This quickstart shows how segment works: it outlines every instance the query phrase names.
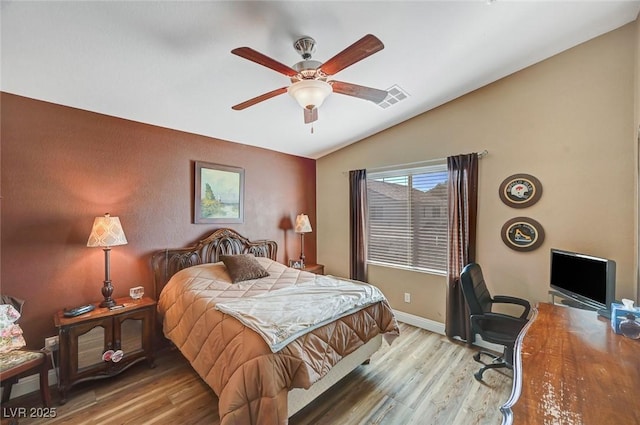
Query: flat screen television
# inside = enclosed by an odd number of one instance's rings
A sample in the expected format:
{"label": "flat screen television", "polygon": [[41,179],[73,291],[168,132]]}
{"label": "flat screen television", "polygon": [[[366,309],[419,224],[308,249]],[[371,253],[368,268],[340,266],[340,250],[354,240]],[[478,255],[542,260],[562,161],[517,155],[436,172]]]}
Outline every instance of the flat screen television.
{"label": "flat screen television", "polygon": [[551,249],[550,284],[551,288],[577,302],[583,306],[594,310],[598,310],[600,314],[606,315],[615,299],[616,263],[612,260],[579,253],[555,249]]}

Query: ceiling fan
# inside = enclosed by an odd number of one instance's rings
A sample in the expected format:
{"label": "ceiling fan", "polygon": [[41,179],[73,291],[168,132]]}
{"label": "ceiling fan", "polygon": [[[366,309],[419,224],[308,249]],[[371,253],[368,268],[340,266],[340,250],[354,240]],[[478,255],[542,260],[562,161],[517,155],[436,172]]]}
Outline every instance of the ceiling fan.
{"label": "ceiling fan", "polygon": [[292,84],[266,93],[236,105],[232,109],[241,110],[281,94],[288,92],[304,109],[304,123],[312,123],[318,119],[318,109],[331,92],[352,96],[378,103],[384,100],[387,95],[387,91],[335,80],[328,80],[328,78],[351,65],[383,49],[383,44],[375,35],[368,34],[346,48],[324,63],[310,59],[315,50],[316,43],[314,39],[308,36],[298,39],[293,45],[295,50],[302,56],[303,60],[290,67],[248,47],[240,47],[232,50],[231,53],[276,71],[290,78]]}

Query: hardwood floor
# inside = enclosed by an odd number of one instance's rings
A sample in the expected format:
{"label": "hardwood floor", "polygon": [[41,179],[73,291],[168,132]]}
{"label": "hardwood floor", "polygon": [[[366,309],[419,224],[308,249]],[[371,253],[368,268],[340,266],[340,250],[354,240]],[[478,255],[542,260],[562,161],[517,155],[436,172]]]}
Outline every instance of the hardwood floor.
{"label": "hardwood floor", "polygon": [[[370,365],[362,365],[322,396],[290,419],[290,425],[330,424],[351,425],[379,424],[388,425],[428,424],[433,425],[498,425],[502,421],[499,407],[510,397],[512,373],[503,369],[488,371],[482,383],[476,381],[472,374],[481,366],[472,359],[474,350],[439,335],[401,323],[401,335],[390,348],[386,343],[372,358]],[[150,369],[144,364],[138,364],[117,377],[75,385],[70,391],[67,404],[59,407],[57,390],[52,393],[56,414],[55,418],[42,419],[20,417],[19,424],[85,424],[89,425],[108,424],[219,424],[216,396],[190,367],[177,351],[166,350],[158,354],[155,369]],[[15,408],[24,407],[28,415],[31,408],[40,407],[38,395],[34,393],[14,400],[2,407],[4,417]]]}

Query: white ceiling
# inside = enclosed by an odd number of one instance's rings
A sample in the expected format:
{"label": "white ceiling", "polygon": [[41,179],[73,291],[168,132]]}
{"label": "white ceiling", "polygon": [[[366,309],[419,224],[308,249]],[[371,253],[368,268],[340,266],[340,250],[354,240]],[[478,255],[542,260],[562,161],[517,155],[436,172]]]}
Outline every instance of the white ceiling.
{"label": "white ceiling", "polygon": [[[100,2],[86,1],[1,1],[1,91],[123,118],[311,158],[316,158],[376,133],[555,54],[635,20],[640,10],[640,1],[406,1],[311,1],[279,2],[207,1],[195,2],[173,1]],[[231,106],[290,83],[286,76],[229,53],[234,47],[247,46],[290,66],[301,60],[291,44],[302,35],[310,35],[318,44],[313,59],[323,62],[368,33],[376,35],[385,45],[385,49],[336,74],[335,79],[385,90],[396,84],[410,94],[408,99],[384,110],[372,102],[333,93],[322,106],[312,135],[310,126],[303,122],[303,110],[286,93],[241,111],[232,111]]]}

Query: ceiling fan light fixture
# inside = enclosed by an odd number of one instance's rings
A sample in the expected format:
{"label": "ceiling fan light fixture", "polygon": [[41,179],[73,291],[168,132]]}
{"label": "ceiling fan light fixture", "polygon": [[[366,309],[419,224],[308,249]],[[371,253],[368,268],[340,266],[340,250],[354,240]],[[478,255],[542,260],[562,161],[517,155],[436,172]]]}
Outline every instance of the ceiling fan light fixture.
{"label": "ceiling fan light fixture", "polygon": [[320,80],[302,80],[292,84],[287,90],[290,95],[297,101],[300,106],[307,109],[311,109],[320,107],[324,101],[333,91],[331,84]]}

